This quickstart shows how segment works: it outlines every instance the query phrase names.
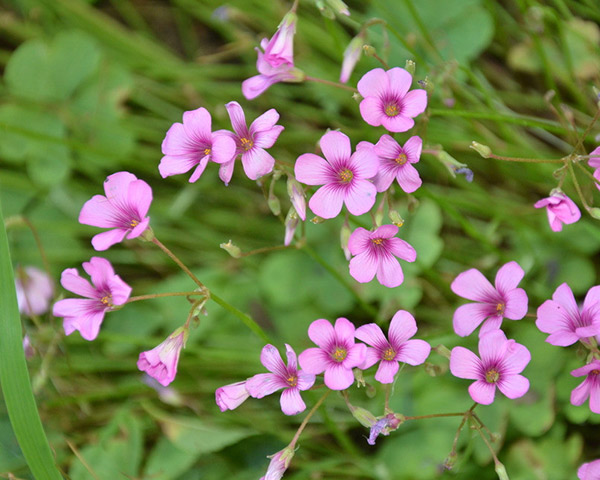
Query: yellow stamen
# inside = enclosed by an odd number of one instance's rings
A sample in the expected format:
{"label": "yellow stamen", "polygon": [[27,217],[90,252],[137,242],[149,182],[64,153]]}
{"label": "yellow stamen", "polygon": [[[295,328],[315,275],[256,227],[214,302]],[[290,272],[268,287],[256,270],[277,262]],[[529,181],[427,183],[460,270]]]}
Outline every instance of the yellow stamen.
{"label": "yellow stamen", "polygon": [[375,239],[371,239],[372,243],[376,245],[382,245],[384,240],[383,238],[373,238]]}
{"label": "yellow stamen", "polygon": [[331,355],[335,362],[340,362],[340,363],[346,358],[347,354],[347,350],[341,347],[336,347],[335,351]]}
{"label": "yellow stamen", "polygon": [[390,361],[394,360],[396,356],[396,354],[395,350],[390,347],[383,351],[383,356],[382,354],[383,360]]}
{"label": "yellow stamen", "polygon": [[402,165],[406,163],[407,161],[407,155],[403,153],[400,153],[397,158],[394,159],[395,161],[398,165]]}
{"label": "yellow stamen", "polygon": [[112,298],[109,294],[101,298],[101,303],[107,306],[113,307],[111,306],[113,306],[111,302]]}
{"label": "yellow stamen", "polygon": [[205,156],[210,155],[211,151],[211,149],[209,148],[205,148],[204,150],[204,154]]}
{"label": "yellow stamen", "polygon": [[495,383],[499,380],[500,376],[499,372],[495,369],[491,369],[486,372],[486,381],[489,383]]}
{"label": "yellow stamen", "polygon": [[298,386],[297,385],[297,376],[290,375],[286,380],[288,384],[292,387]]}
{"label": "yellow stamen", "polygon": [[385,113],[387,116],[394,117],[398,115],[399,114],[399,110],[397,104],[393,103],[394,104],[387,104],[385,107]]}
{"label": "yellow stamen", "polygon": [[353,178],[353,173],[352,171],[348,169],[344,169],[338,173],[338,175],[340,179],[343,183],[349,183]]}
{"label": "yellow stamen", "polygon": [[246,151],[250,150],[253,146],[253,142],[251,139],[245,138],[241,138],[240,140],[242,148]]}
{"label": "yellow stamen", "polygon": [[133,229],[134,228],[139,224],[139,221],[135,220],[132,220],[130,223],[130,225]]}
{"label": "yellow stamen", "polygon": [[504,313],[505,308],[505,304],[501,302],[497,304],[496,309],[498,315],[503,315]]}
{"label": "yellow stamen", "polygon": [[592,375],[598,375],[600,374],[600,370],[596,369],[593,370],[589,373]]}

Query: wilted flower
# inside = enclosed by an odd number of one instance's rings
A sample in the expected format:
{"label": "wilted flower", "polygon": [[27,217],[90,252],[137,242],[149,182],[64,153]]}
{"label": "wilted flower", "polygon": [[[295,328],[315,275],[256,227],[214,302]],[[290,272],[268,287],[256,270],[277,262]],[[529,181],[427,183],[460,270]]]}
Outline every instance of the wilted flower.
{"label": "wilted flower", "polygon": [[181,349],[184,348],[187,337],[188,331],[183,327],[176,330],[163,342],[153,349],[140,353],[137,365],[138,369],[145,372],[150,376],[156,379],[162,386],[167,386],[174,380],[177,373],[177,367]]}
{"label": "wilted flower", "polygon": [[108,260],[100,257],[92,257],[89,262],[83,262],[83,268],[91,278],[93,285],[79,275],[78,269],[70,268],[63,271],[61,277],[61,284],[67,290],[86,298],[82,299],[63,299],[55,303],[53,309],[53,315],[57,317],[64,317],[63,325],[66,335],[70,335],[74,330],[79,330],[83,338],[87,340],[94,340],[97,336],[106,312],[113,310],[115,306],[124,305],[127,301],[131,293],[131,289],[119,276],[115,274],[112,266]]}
{"label": "wilted flower", "polygon": [[47,273],[35,267],[29,266],[25,267],[20,267],[16,268],[15,286],[19,311],[26,315],[41,315],[47,311],[54,293],[53,281]]}
{"label": "wilted flower", "polygon": [[561,192],[555,192],[548,197],[539,201],[534,204],[534,208],[541,208],[546,207],[548,219],[551,229],[555,232],[562,231],[563,224],[571,224],[576,222],[580,219],[581,215],[579,208],[577,206],[568,196]]}
{"label": "wilted flower", "polygon": [[250,396],[246,388],[246,380],[221,387],[216,390],[215,395],[216,402],[221,411],[232,410],[236,408],[244,402]]}
{"label": "wilted flower", "polygon": [[150,218],[146,216],[152,201],[152,191],[149,185],[142,180],[138,180],[136,176],[128,172],[118,172],[107,177],[104,183],[105,196],[99,195],[94,196],[84,204],[79,216],[79,223],[104,228],[110,228],[111,230],[95,235],[92,239],[92,246],[99,251],[105,250],[122,241],[126,237],[132,239],[140,236],[148,227]]}

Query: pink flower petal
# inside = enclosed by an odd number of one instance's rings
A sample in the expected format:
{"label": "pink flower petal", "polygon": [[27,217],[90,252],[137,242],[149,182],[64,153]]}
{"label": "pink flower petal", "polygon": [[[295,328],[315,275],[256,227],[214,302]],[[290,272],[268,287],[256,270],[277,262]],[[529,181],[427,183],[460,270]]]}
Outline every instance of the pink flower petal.
{"label": "pink flower petal", "polygon": [[585,380],[574,389],[573,389],[571,393],[570,400],[571,404],[578,406],[582,405],[589,397],[592,384],[587,378]]}
{"label": "pink flower petal", "polygon": [[497,293],[488,280],[478,270],[473,268],[459,274],[451,284],[451,289],[455,294],[472,301],[485,302],[493,301],[497,298]]}
{"label": "pink flower petal", "polygon": [[500,329],[502,324],[503,318],[501,315],[492,315],[485,320],[482,325],[479,334],[479,338],[486,334]]}
{"label": "pink flower petal", "polygon": [[390,159],[394,159],[398,156],[402,149],[396,140],[389,135],[385,134],[381,136],[374,149],[377,155],[383,158]]}
{"label": "pink flower petal", "polygon": [[342,364],[330,364],[325,371],[324,376],[324,382],[326,386],[332,390],[344,390],[351,386],[354,382],[354,376],[352,370],[344,367]]}
{"label": "pink flower petal", "polygon": [[347,355],[342,364],[346,368],[350,369],[361,366],[364,362],[366,358],[367,350],[366,345],[362,344],[355,344],[348,350]]}
{"label": "pink flower petal", "polygon": [[114,229],[96,235],[92,238],[91,243],[95,250],[99,251],[103,251],[108,249],[113,245],[122,241],[125,237],[128,232],[127,230],[119,229]]}
{"label": "pink flower petal", "polygon": [[211,160],[216,163],[221,164],[229,162],[235,158],[237,149],[235,141],[231,136],[215,132],[212,137]]}
{"label": "pink flower petal", "polygon": [[350,274],[354,279],[360,283],[366,283],[371,281],[374,277],[378,268],[378,260],[376,255],[372,251],[368,250],[353,257],[349,263]]}
{"label": "pink flower petal", "polygon": [[234,169],[235,163],[235,159],[229,162],[222,163],[219,170],[219,178],[223,181],[226,186],[228,185],[232,177]]}
{"label": "pink flower petal", "polygon": [[388,78],[389,86],[389,92],[391,92],[394,97],[400,98],[405,97],[410,88],[412,84],[412,77],[410,73],[404,69],[399,67],[395,67],[385,72]]}
{"label": "pink flower petal", "polygon": [[207,165],[209,160],[209,155],[205,156],[198,162],[197,167],[194,171],[192,175],[190,176],[189,183],[193,183],[197,181],[200,177],[204,171]]}
{"label": "pink flower petal", "polygon": [[414,366],[424,363],[431,351],[431,346],[426,341],[418,339],[413,339],[407,341],[402,344],[400,351],[395,359]]}
{"label": "pink flower petal", "polygon": [[375,96],[377,97],[385,94],[389,87],[389,80],[385,71],[381,68],[375,68],[364,75],[359,81],[357,85],[360,94],[365,98],[371,96]]}
{"label": "pink flower petal", "polygon": [[462,337],[470,335],[489,315],[489,306],[481,303],[470,303],[458,307],[454,313],[453,318],[453,327],[456,334]]}
{"label": "pink flower petal", "polygon": [[505,356],[507,349],[515,348],[515,344],[514,340],[507,340],[505,334],[500,330],[496,330],[486,334],[486,335],[480,337],[479,342],[479,351],[483,365],[492,365],[503,359]]}
{"label": "pink flower petal", "polygon": [[259,131],[254,134],[254,146],[266,149],[272,147],[284,129],[284,126],[276,125],[270,129],[263,131]]}
{"label": "pink flower petal", "polygon": [[250,180],[255,180],[271,172],[274,168],[275,160],[268,152],[261,148],[252,148],[252,149],[242,154],[241,158],[244,171]]}
{"label": "pink flower petal", "polygon": [[415,262],[417,255],[416,250],[407,242],[399,238],[390,238],[387,244],[387,246],[390,252],[393,255],[402,259],[408,262]]}
{"label": "pink flower petal", "polygon": [[[308,335],[311,341],[321,348],[327,350],[335,341],[335,333],[334,328],[328,320],[322,319],[318,319],[311,323],[308,330]],[[314,371],[309,373],[315,373]]]}
{"label": "pink flower petal", "polygon": [[263,132],[271,130],[275,125],[279,119],[280,116],[276,109],[272,108],[261,115],[255,119],[250,126],[250,130],[251,136],[258,132]]}
{"label": "pink flower petal", "polygon": [[401,285],[404,279],[402,268],[396,258],[391,255],[380,258],[379,265],[377,271],[377,280],[383,285],[389,288],[393,288]]}
{"label": "pink flower petal", "polygon": [[299,413],[305,410],[306,406],[300,395],[298,388],[287,388],[282,394],[280,399],[280,403],[281,407],[283,413],[287,415],[294,415]]}
{"label": "pink flower petal", "polygon": [[398,310],[394,315],[390,323],[388,334],[392,346],[396,349],[402,344],[415,335],[417,331],[417,326],[414,317],[408,312],[404,310]]}
{"label": "pink flower petal", "polygon": [[323,185],[331,182],[335,174],[330,164],[323,158],[314,154],[308,153],[301,155],[297,158],[294,170],[296,178],[298,181],[308,185]]}
{"label": "pink flower petal", "polygon": [[383,111],[383,107],[380,99],[376,97],[368,97],[363,99],[359,105],[360,112],[363,119],[366,123],[372,126],[380,126],[382,123]]}
{"label": "pink flower petal", "polygon": [[330,164],[335,165],[338,163],[345,163],[351,156],[351,145],[348,136],[338,131],[329,131],[321,137],[319,144],[323,154]]}
{"label": "pink flower petal", "polygon": [[356,151],[350,158],[348,162],[349,168],[353,171],[356,178],[369,179],[375,176],[379,168],[379,158],[372,149],[363,148]]}
{"label": "pink flower petal", "polygon": [[61,285],[67,290],[84,297],[93,298],[97,296],[96,289],[92,287],[88,281],[79,275],[78,270],[74,268],[70,268],[63,271],[61,275]]}
{"label": "pink flower petal", "polygon": [[271,373],[261,373],[254,376],[246,380],[246,389],[252,398],[262,398],[288,386],[278,375]]}
{"label": "pink flower petal", "polygon": [[159,172],[162,178],[187,172],[197,164],[196,159],[188,154],[181,155],[171,155],[163,156],[159,165]]}
{"label": "pink flower petal", "polygon": [[301,352],[298,358],[300,366],[301,366],[303,371],[309,374],[317,375],[324,372],[327,367],[331,362],[330,357],[320,348],[310,348]]}
{"label": "pink flower petal", "polygon": [[403,115],[405,114],[402,114],[392,117],[385,115],[381,115],[381,123],[388,131],[393,132],[405,132],[409,130],[414,127],[414,121],[410,118]]}
{"label": "pink flower petal", "polygon": [[94,195],[91,199],[86,202],[81,209],[78,221],[83,224],[104,228],[112,228],[114,225],[113,207],[106,197],[99,195]]}
{"label": "pink flower petal", "polygon": [[249,395],[245,387],[245,381],[243,381],[218,388],[215,393],[215,400],[221,412],[228,410],[233,410],[243,403],[249,396]]}
{"label": "pink flower petal", "polygon": [[368,212],[373,206],[375,202],[377,192],[375,186],[370,182],[366,180],[354,180],[352,184],[351,188],[347,190],[344,198],[344,202],[350,213],[357,216]]}
{"label": "pink flower petal", "polygon": [[202,107],[191,111],[186,111],[183,115],[183,126],[186,134],[189,139],[196,143],[201,143],[210,141],[211,137],[211,133],[212,121],[211,116],[207,109]]}
{"label": "pink flower petal", "polygon": [[495,281],[495,286],[498,292],[503,295],[516,288],[524,276],[524,271],[517,262],[511,261],[502,266],[497,273]]}
{"label": "pink flower petal", "polygon": [[514,343],[510,348],[502,362],[502,370],[504,374],[513,375],[520,374],[529,363],[531,359],[531,355],[528,349],[523,345]]}
{"label": "pink flower petal", "polygon": [[247,137],[249,133],[247,127],[244,113],[242,108],[237,102],[233,101],[225,105],[227,110],[234,130],[237,135],[241,137]]}
{"label": "pink flower petal", "polygon": [[297,369],[297,356],[295,352],[291,346],[285,343],[286,351],[287,365],[286,374],[288,369],[291,370],[296,371]]}
{"label": "pink flower petal", "polygon": [[257,97],[263,93],[271,86],[279,81],[278,77],[274,75],[265,75],[261,74],[249,78],[243,81],[241,85],[242,93],[247,100],[251,100]]}
{"label": "pink flower petal", "polygon": [[310,389],[314,384],[316,379],[315,374],[308,373],[301,370],[298,373],[297,385],[298,389],[302,391]]}
{"label": "pink flower petal", "polygon": [[355,337],[360,340],[374,347],[380,348],[387,348],[388,342],[383,333],[380,327],[374,323],[363,325],[357,328],[355,333]]}
{"label": "pink flower petal", "polygon": [[136,176],[128,172],[118,172],[108,176],[104,183],[104,187],[106,198],[109,200],[114,200],[118,202],[124,201],[130,183],[137,180]]}
{"label": "pink flower petal", "polygon": [[362,365],[358,367],[362,370],[366,370],[381,360],[381,357],[378,350],[374,348],[367,347],[365,359]]}
{"label": "pink flower petal", "polygon": [[418,136],[411,136],[406,142],[403,147],[403,149],[410,163],[415,163],[419,162],[422,149],[422,139]]}
{"label": "pink flower petal", "polygon": [[425,90],[420,89],[416,89],[409,92],[404,97],[402,102],[402,106],[401,115],[413,118],[424,112],[427,106],[427,94]]}
{"label": "pink flower petal", "polygon": [[453,376],[461,378],[476,380],[481,378],[482,366],[481,360],[471,351],[463,347],[458,346],[452,349],[450,360],[450,370]]}
{"label": "pink flower petal", "polygon": [[399,369],[399,363],[396,361],[388,361],[382,360],[375,375],[375,380],[383,384],[393,383],[395,375],[396,375]]}
{"label": "pink flower petal", "polygon": [[266,368],[271,372],[280,376],[285,377],[287,376],[287,369],[285,365],[277,348],[272,345],[268,344],[262,348],[260,357],[262,365]]}
{"label": "pink flower petal", "polygon": [[600,414],[600,385],[596,382],[591,389],[590,394],[590,400],[589,404],[590,408],[593,413]]}
{"label": "pink flower petal", "polygon": [[352,255],[357,255],[368,249],[371,241],[371,236],[369,231],[361,227],[357,227],[350,236],[348,243],[348,249]]}
{"label": "pink flower petal", "polygon": [[478,380],[471,384],[468,390],[470,395],[474,401],[480,404],[485,405],[492,404],[495,396],[496,385],[492,383],[488,383],[482,380]]}
{"label": "pink flower petal", "polygon": [[529,380],[521,375],[510,375],[508,376],[502,376],[497,384],[498,388],[504,395],[510,399],[513,399],[521,397],[529,390]]}
{"label": "pink flower petal", "polygon": [[309,208],[317,215],[326,219],[335,218],[341,211],[344,201],[344,190],[339,188],[335,185],[327,184],[318,189],[309,201]]}
{"label": "pink flower petal", "polygon": [[504,317],[513,320],[520,320],[527,314],[528,308],[528,298],[526,292],[521,288],[516,288],[505,295],[506,302],[504,312]]}
{"label": "pink flower petal", "polygon": [[402,167],[397,169],[396,180],[397,178],[398,183],[404,192],[411,193],[415,191],[422,185],[422,181],[417,170],[413,166],[406,162]]}
{"label": "pink flower petal", "polygon": [[135,220],[141,220],[147,215],[152,199],[152,191],[150,186],[143,180],[135,180],[129,184],[127,199],[128,201],[128,205],[132,206],[140,217],[141,218]]}
{"label": "pink flower petal", "polygon": [[347,319],[342,317],[341,317],[336,320],[334,328],[336,338],[340,341],[349,342],[354,343],[355,333],[355,328],[354,324]]}

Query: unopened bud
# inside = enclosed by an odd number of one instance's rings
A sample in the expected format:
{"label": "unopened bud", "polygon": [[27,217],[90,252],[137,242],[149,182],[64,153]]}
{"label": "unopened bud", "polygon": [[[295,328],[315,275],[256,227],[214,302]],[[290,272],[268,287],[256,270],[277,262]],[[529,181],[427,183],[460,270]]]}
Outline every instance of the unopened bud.
{"label": "unopened bud", "polygon": [[404,69],[405,68],[411,75],[415,75],[414,74],[416,70],[416,63],[412,60],[406,60]]}
{"label": "unopened bud", "polygon": [[445,460],[443,466],[445,469],[450,470],[453,468],[457,460],[458,456],[455,450],[448,455],[448,456]]}
{"label": "unopened bud", "polygon": [[433,83],[428,77],[424,77],[426,78],[417,82],[421,87],[422,88],[426,90],[426,91],[429,95],[433,94],[435,88]]}
{"label": "unopened bud", "polygon": [[505,468],[503,464],[498,461],[495,466],[495,471],[498,476],[498,480],[510,480]]}
{"label": "unopened bud", "polygon": [[348,16],[350,16],[350,12],[347,5],[342,1],[340,0],[326,0],[326,1],[330,8],[332,8],[334,12]]}
{"label": "unopened bud", "polygon": [[226,243],[222,243],[220,244],[220,248],[224,249],[228,253],[234,258],[240,258],[242,254],[241,249],[237,246],[233,244],[231,240],[230,240]]}
{"label": "unopened bud", "polygon": [[351,74],[363,51],[362,47],[364,40],[364,34],[362,31],[352,39],[343,54],[343,62],[339,81],[342,83],[346,83],[349,79]]}
{"label": "unopened bud", "polygon": [[600,221],[600,208],[594,207],[588,209],[588,213],[595,219],[599,219]]}
{"label": "unopened bud", "polygon": [[425,371],[429,376],[434,377],[440,376],[441,374],[445,373],[445,368],[439,365],[434,364],[429,362],[425,362],[424,367]]}
{"label": "unopened bud", "polygon": [[351,406],[350,410],[354,418],[363,426],[367,428],[371,428],[377,421],[377,418],[369,411],[361,407],[357,407]]}
{"label": "unopened bud", "polygon": [[363,99],[362,95],[358,92],[354,92],[356,93],[353,93],[352,98],[357,102],[361,102]]}
{"label": "unopened bud", "polygon": [[477,142],[473,141],[469,147],[473,149],[478,153],[484,158],[490,158],[492,154],[492,151],[490,147],[486,145],[481,144]]}
{"label": "unopened bud", "polygon": [[388,215],[392,223],[398,227],[402,227],[404,223],[404,220],[397,211],[393,210],[389,210]]}
{"label": "unopened bud", "polygon": [[272,193],[270,193],[268,197],[267,203],[273,215],[278,216],[281,212],[281,207],[279,199]]}
{"label": "unopened bud", "polygon": [[448,359],[449,360],[451,356],[451,351],[446,347],[442,344],[440,344],[433,348],[433,349],[436,353]]}
{"label": "unopened bud", "polygon": [[327,220],[323,218],[318,216],[316,216],[309,221],[314,224],[320,224],[325,222]]}
{"label": "unopened bud", "polygon": [[316,0],[315,3],[321,14],[325,17],[329,19],[335,19],[335,14],[333,10],[327,5],[325,3],[323,0]]}
{"label": "unopened bud", "polygon": [[340,244],[345,256],[346,260],[351,260],[351,254],[348,247],[349,240],[351,233],[350,225],[345,221],[340,230]]}
{"label": "unopened bud", "polygon": [[293,206],[292,206],[289,211],[285,221],[285,228],[284,245],[286,246],[290,245],[293,239],[297,226],[299,222],[298,216]]}
{"label": "unopened bud", "polygon": [[375,54],[376,56],[376,50],[373,46],[366,44],[362,46],[363,50],[363,51],[366,56],[373,57]]}
{"label": "unopened bud", "polygon": [[147,227],[142,234],[137,238],[139,238],[143,241],[151,242],[155,237],[155,236],[151,227]]}

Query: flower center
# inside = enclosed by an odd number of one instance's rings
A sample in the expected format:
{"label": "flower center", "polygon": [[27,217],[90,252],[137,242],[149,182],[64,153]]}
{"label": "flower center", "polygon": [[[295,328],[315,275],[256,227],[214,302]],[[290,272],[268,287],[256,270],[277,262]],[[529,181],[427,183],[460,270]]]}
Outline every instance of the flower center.
{"label": "flower center", "polygon": [[486,382],[491,383],[495,383],[499,380],[500,376],[499,372],[496,369],[492,368],[486,372]]}
{"label": "flower center", "polygon": [[402,165],[406,163],[407,161],[407,155],[403,153],[400,153],[394,160],[398,165]]}
{"label": "flower center", "polygon": [[347,351],[345,348],[341,347],[336,347],[334,351],[331,355],[334,361],[340,363],[345,360],[345,359],[347,355]]}
{"label": "flower center", "polygon": [[383,238],[375,238],[370,241],[375,245],[379,246],[383,244],[384,240]]}
{"label": "flower center", "polygon": [[130,225],[133,229],[134,228],[139,224],[139,221],[135,220],[131,220]]}
{"label": "flower center", "polygon": [[598,375],[600,374],[600,370],[596,369],[595,369],[591,371],[590,374],[591,375]]}
{"label": "flower center", "polygon": [[244,151],[246,151],[250,150],[253,146],[253,142],[251,139],[243,137],[243,138],[240,139],[241,145]]}
{"label": "flower center", "polygon": [[349,183],[353,178],[353,173],[352,171],[348,169],[344,169],[339,172],[338,175],[340,179],[343,183]]}
{"label": "flower center", "polygon": [[505,303],[501,302],[499,302],[496,306],[496,311],[498,315],[504,315],[505,307],[506,306]]}
{"label": "flower center", "polygon": [[211,149],[209,148],[205,148],[204,150],[204,154],[205,156],[210,155],[211,151]]}
{"label": "flower center", "polygon": [[383,351],[382,356],[383,360],[390,361],[394,360],[396,356],[396,352],[393,348],[389,347]]}
{"label": "flower center", "polygon": [[111,302],[112,301],[112,297],[110,294],[102,297],[100,301],[101,301],[102,304],[108,307],[112,307],[113,306]]}
{"label": "flower center", "polygon": [[296,387],[298,379],[296,375],[289,375],[289,376],[286,380],[286,381],[290,387]]}
{"label": "flower center", "polygon": [[395,103],[387,103],[385,106],[384,110],[386,115],[390,117],[394,117],[400,114],[399,109],[397,104]]}

